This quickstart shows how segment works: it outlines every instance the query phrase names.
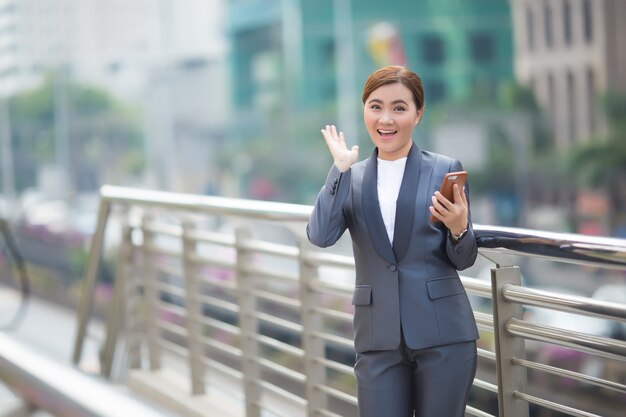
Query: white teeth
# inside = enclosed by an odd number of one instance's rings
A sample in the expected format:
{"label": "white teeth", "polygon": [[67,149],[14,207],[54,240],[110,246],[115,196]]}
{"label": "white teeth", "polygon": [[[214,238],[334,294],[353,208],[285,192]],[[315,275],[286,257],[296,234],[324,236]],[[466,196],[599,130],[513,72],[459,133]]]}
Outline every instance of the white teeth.
{"label": "white teeth", "polygon": [[384,134],[392,134],[397,132],[394,130],[378,130],[379,133]]}

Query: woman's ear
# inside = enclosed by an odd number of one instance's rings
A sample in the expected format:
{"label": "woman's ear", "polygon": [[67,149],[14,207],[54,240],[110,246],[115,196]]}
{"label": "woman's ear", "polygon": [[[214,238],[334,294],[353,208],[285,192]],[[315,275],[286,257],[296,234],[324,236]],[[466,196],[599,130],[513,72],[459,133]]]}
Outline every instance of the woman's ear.
{"label": "woman's ear", "polygon": [[416,126],[419,123],[422,117],[423,111],[424,109],[422,108],[417,112],[415,124]]}

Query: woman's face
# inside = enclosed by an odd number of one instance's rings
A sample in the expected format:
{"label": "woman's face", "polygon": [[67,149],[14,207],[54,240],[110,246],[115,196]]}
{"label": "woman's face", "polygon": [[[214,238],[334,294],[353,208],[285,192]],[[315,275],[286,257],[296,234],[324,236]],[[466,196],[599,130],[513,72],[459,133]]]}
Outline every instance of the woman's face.
{"label": "woman's face", "polygon": [[422,110],[417,110],[411,91],[401,83],[394,83],[381,86],[372,92],[365,102],[364,107],[364,121],[369,134],[373,142],[378,149],[378,157],[387,160],[395,160],[407,156],[412,145],[412,132],[422,116]]}

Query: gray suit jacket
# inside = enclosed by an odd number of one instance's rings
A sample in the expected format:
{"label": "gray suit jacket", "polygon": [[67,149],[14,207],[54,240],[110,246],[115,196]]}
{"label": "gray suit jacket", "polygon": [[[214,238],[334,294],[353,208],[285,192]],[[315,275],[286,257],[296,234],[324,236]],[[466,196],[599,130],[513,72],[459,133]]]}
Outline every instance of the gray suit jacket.
{"label": "gray suit jacket", "polygon": [[468,234],[454,246],[445,227],[441,222],[433,223],[429,221],[430,198],[439,188],[446,173],[462,170],[461,162],[448,157],[419,149],[413,144],[408,156],[397,203],[393,246],[389,241],[380,211],[377,193],[377,149],[368,159],[355,164],[343,174],[333,165],[319,194],[307,228],[308,239],[317,246],[326,247],[335,243],[347,228],[351,233],[356,269],[356,284],[353,295],[354,313],[354,339],[357,352],[396,349],[401,342],[401,327],[408,347],[416,349],[478,339],[478,333],[471,307],[457,271],[473,265],[477,255],[477,246],[470,219]]}

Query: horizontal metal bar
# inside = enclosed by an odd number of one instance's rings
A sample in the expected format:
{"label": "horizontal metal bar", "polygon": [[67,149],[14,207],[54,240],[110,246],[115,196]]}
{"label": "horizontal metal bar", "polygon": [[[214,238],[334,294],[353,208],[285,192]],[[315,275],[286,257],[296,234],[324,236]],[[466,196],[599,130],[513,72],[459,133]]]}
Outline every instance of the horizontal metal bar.
{"label": "horizontal metal bar", "polygon": [[352,324],[353,314],[340,311],[328,308],[319,307],[315,307],[308,310],[317,313],[325,317],[330,318],[344,322],[347,324]]}
{"label": "horizontal metal bar", "polygon": [[189,355],[189,350],[186,348],[176,344],[166,339],[160,338],[157,341],[159,347],[166,351],[175,355],[183,359],[187,359]]}
{"label": "horizontal metal bar", "polygon": [[234,247],[236,242],[234,235],[227,234],[215,232],[194,228],[189,230],[185,236],[185,238],[189,239],[198,243],[209,243],[218,245],[226,247]]}
{"label": "horizontal metal bar", "polygon": [[297,284],[299,278],[296,272],[286,272],[283,270],[275,268],[263,267],[258,265],[252,266],[248,265],[240,266],[240,270],[246,274],[254,277],[258,277],[267,278],[273,280],[278,280],[290,283]]}
{"label": "horizontal metal bar", "polygon": [[156,326],[165,331],[179,336],[186,337],[187,337],[187,332],[185,327],[183,327],[167,322],[162,321],[158,321]]}
{"label": "horizontal metal bar", "polygon": [[348,348],[353,349],[354,347],[353,341],[350,339],[334,335],[327,333],[317,332],[313,332],[312,335],[313,336],[323,340],[343,346]]}
{"label": "horizontal metal bar", "polygon": [[259,334],[252,336],[256,341],[272,348],[291,355],[297,358],[304,358],[305,354],[304,350],[283,342],[267,336]]}
{"label": "horizontal metal bar", "polygon": [[304,384],[306,381],[306,376],[301,373],[288,368],[265,358],[250,358],[254,361],[266,369],[277,373],[290,379],[295,382]]}
{"label": "horizontal metal bar", "polygon": [[169,294],[178,296],[182,298],[186,297],[186,291],[184,287],[178,286],[173,285],[162,281],[157,281],[155,284],[156,289],[162,292]]}
{"label": "horizontal metal bar", "polygon": [[592,298],[563,294],[556,294],[552,292],[508,284],[502,288],[502,294],[507,301],[522,303],[526,305],[530,305],[595,317],[606,318],[626,322],[626,305],[613,302],[592,299]]}
{"label": "horizontal metal bar", "polygon": [[[576,234],[568,234],[517,228],[489,226],[474,224],[473,228],[479,248],[507,250],[513,253],[524,254],[570,262],[623,268],[626,264],[626,241],[622,239],[606,238]],[[313,206],[298,205],[274,202],[166,192],[106,185],[100,188],[101,205],[109,203],[188,210],[194,212],[216,214],[256,219],[307,222]]]}
{"label": "horizontal metal bar", "polygon": [[474,315],[477,325],[481,328],[487,330],[492,331],[494,330],[493,317],[491,314],[484,313],[476,311],[474,311]]}
{"label": "horizontal metal bar", "polygon": [[345,365],[345,364],[327,359],[325,358],[317,357],[313,359],[315,362],[325,366],[325,367],[350,376],[354,376],[354,371],[353,367]]}
{"label": "horizontal metal bar", "polygon": [[315,266],[333,266],[343,268],[353,268],[355,265],[354,258],[349,256],[341,255],[318,251],[307,251],[305,255],[303,255],[303,260],[308,263]]}
{"label": "horizontal metal bar", "polygon": [[199,320],[200,323],[210,327],[216,329],[223,331],[235,336],[241,336],[241,329],[237,326],[209,317],[203,316]]}
{"label": "horizontal metal bar", "polygon": [[466,276],[460,276],[461,280],[465,288],[469,293],[483,297],[491,299],[492,293],[491,284],[480,279]]}
{"label": "horizontal metal bar", "polygon": [[227,366],[220,362],[214,359],[206,357],[201,357],[202,363],[211,369],[219,372],[232,378],[237,380],[239,382],[243,380],[243,373],[240,371]]}
{"label": "horizontal metal bar", "polygon": [[168,248],[154,244],[145,243],[140,247],[151,256],[155,256],[157,255],[179,259],[182,259],[183,253],[182,248],[178,249]]}
{"label": "horizontal metal bar", "polygon": [[[272,416],[273,417],[290,417],[292,416],[286,414],[284,410],[280,410],[276,408],[269,406],[268,408],[268,404],[261,401],[251,401],[250,403],[256,406],[261,410],[268,412],[268,414]],[[265,416],[265,413],[260,414]]]}
{"label": "horizontal metal bar", "polygon": [[239,308],[238,304],[211,296],[205,295],[198,295],[198,299],[203,303],[211,305],[233,313],[239,313]]}
{"label": "horizontal metal bar", "polygon": [[106,200],[120,204],[145,206],[150,207],[160,207],[174,209],[183,209],[197,212],[269,220],[307,221],[311,208],[307,206],[256,200],[248,200],[211,196],[166,192],[106,185],[100,188],[101,197]]}
{"label": "horizontal metal bar", "polygon": [[516,390],[513,394],[516,398],[523,400],[531,404],[537,405],[546,408],[573,416],[578,417],[602,417],[602,416],[583,411],[572,407],[567,406],[557,403],[538,397],[526,393],[522,393]]}
{"label": "horizontal metal bar", "polygon": [[186,254],[186,259],[190,262],[195,266],[208,266],[219,267],[231,270],[234,270],[236,266],[236,262],[232,260],[220,258],[209,257],[196,253]]}
{"label": "horizontal metal bar", "polygon": [[294,260],[298,258],[300,251],[298,247],[274,243],[261,240],[247,239],[238,242],[237,246],[241,249],[252,252],[278,256]]}
{"label": "horizontal metal bar", "polygon": [[560,233],[517,228],[477,225],[473,224],[473,228],[477,241],[478,246],[484,250],[495,249],[500,253],[522,254],[556,261],[623,269],[626,264],[626,239],[606,238],[578,234]]}
{"label": "horizontal metal bar", "polygon": [[301,324],[297,323],[284,319],[276,317],[266,313],[260,312],[254,313],[248,313],[250,316],[258,318],[260,320],[274,324],[293,331],[301,335],[303,326]]}
{"label": "horizontal metal bar", "polygon": [[276,294],[271,292],[258,289],[254,289],[256,290],[249,291],[249,293],[259,298],[279,304],[285,306],[293,308],[301,308],[301,301],[296,297],[288,297]]}
{"label": "horizontal metal bar", "polygon": [[[199,280],[201,284],[206,284],[212,287],[214,287],[227,290],[234,293],[238,289],[234,278],[231,280],[227,280],[212,276],[208,276],[203,273],[198,272],[194,272],[194,276]],[[194,299],[199,300],[199,297]],[[201,294],[196,293],[197,296]]]}
{"label": "horizontal metal bar", "polygon": [[157,261],[153,261],[153,267],[155,271],[165,273],[177,277],[182,278],[184,274],[183,270],[182,265],[174,265],[170,263],[166,262],[162,262],[159,260],[155,260]]}
{"label": "horizontal metal bar", "polygon": [[176,315],[182,317],[180,318],[185,318],[187,310],[182,307],[179,306],[172,303],[161,300],[155,300],[155,305],[162,310]]}
{"label": "horizontal metal bar", "polygon": [[275,385],[265,381],[254,380],[253,382],[260,387],[264,389],[280,396],[291,401],[296,404],[303,406],[306,406],[307,402],[305,399],[298,396]]}
{"label": "horizontal metal bar", "polygon": [[494,352],[489,351],[482,348],[477,348],[477,352],[478,356],[483,358],[493,360],[495,361],[496,360],[496,356]]}
{"label": "horizontal metal bar", "polygon": [[0,373],[3,377],[3,381],[20,397],[37,408],[58,416],[106,417],[132,416],[153,417],[165,417],[169,415],[152,408],[148,405],[124,393],[114,386],[92,375],[86,375],[76,369],[61,364],[33,351],[28,347],[3,334],[0,334]]}
{"label": "horizontal metal bar", "polygon": [[626,357],[626,342],[620,341],[613,339],[581,333],[553,327],[528,323],[514,318],[508,321],[505,326],[507,332],[512,335],[529,339],[551,343],[572,348],[581,351],[619,360],[624,361]]}
{"label": "horizontal metal bar", "polygon": [[243,353],[241,349],[225,343],[208,337],[201,337],[201,341],[204,346],[209,347],[220,352],[225,353],[238,359],[242,357]]}
{"label": "horizontal metal bar", "polygon": [[158,235],[174,237],[178,238],[182,237],[182,227],[178,225],[166,223],[158,220],[158,218],[153,218],[152,220],[143,225],[139,227],[144,233],[146,232]]}
{"label": "horizontal metal bar", "polygon": [[318,293],[323,294],[347,298],[351,297],[354,288],[344,286],[336,285],[323,281],[318,278],[309,281],[307,285],[312,290]]}
{"label": "horizontal metal bar", "polygon": [[475,378],[473,381],[473,386],[489,391],[493,393],[498,393],[498,386],[494,384]]}
{"label": "horizontal metal bar", "polygon": [[318,416],[327,417],[343,417],[340,415],[324,409],[320,409],[318,408],[314,410],[314,415]]}
{"label": "horizontal metal bar", "polygon": [[468,414],[472,416],[481,417],[496,417],[476,408],[475,408],[468,405],[466,407],[466,414]]}
{"label": "horizontal metal bar", "polygon": [[592,384],[607,389],[617,391],[622,393],[626,393],[626,385],[611,381],[583,374],[565,369],[559,368],[541,363],[518,358],[512,358],[512,363],[524,367],[541,371],[555,375],[572,379],[585,383]]}
{"label": "horizontal metal bar", "polygon": [[324,385],[318,385],[320,384],[314,386],[314,388],[330,396],[343,401],[347,403],[355,406],[358,404],[357,397],[346,393],[337,389]]}

